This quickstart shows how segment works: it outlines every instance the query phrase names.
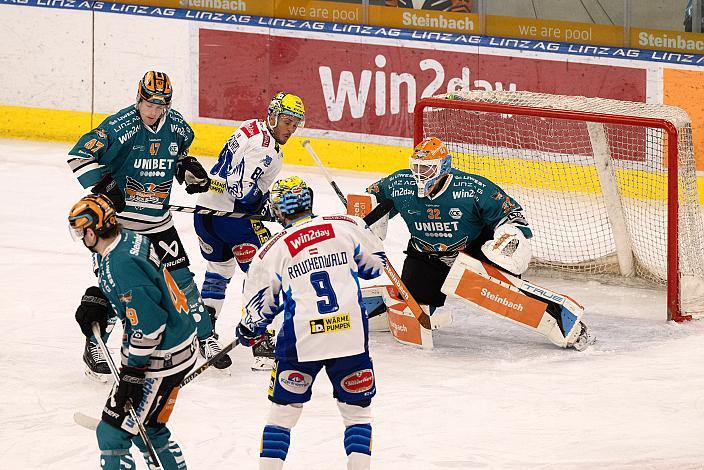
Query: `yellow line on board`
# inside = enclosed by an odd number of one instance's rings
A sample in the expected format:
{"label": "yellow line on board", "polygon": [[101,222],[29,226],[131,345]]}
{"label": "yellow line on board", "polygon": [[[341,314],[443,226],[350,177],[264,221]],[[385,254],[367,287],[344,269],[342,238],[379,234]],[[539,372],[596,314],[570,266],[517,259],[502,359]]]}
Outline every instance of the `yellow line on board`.
{"label": "yellow line on board", "polygon": [[[597,192],[600,188],[595,170],[581,165],[551,162],[540,162],[511,158],[490,158],[486,156],[472,155],[467,157],[471,163],[470,171],[475,171],[501,185],[522,184],[529,187],[572,192]],[[91,114],[86,112],[11,106],[0,106],[0,137],[39,140],[74,142],[91,128]],[[385,145],[311,138],[310,140],[326,167],[364,172],[389,173],[407,167],[410,148]],[[617,181],[640,181],[637,188],[622,184],[621,189],[624,196],[635,199],[665,200],[666,176],[635,170],[617,170]],[[199,123],[193,123],[196,138],[191,148],[192,155],[217,157],[223,144],[236,129],[230,126]],[[292,137],[283,148],[287,164],[311,166],[315,164],[300,144],[305,137]],[[698,177],[697,182],[700,205],[704,202],[704,177]],[[108,115],[98,114],[93,117],[92,126],[96,126]]]}

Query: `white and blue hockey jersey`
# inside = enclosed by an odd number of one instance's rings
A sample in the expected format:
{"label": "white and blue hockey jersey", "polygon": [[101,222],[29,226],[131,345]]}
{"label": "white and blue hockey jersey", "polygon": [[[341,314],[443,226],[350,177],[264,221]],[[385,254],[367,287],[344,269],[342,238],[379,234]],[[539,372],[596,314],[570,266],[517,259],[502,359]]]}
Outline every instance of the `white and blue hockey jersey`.
{"label": "white and blue hockey jersey", "polygon": [[281,169],[283,161],[283,153],[264,121],[256,120],[245,121],[228,140],[219,154],[217,162],[210,171],[211,183],[208,192],[201,194],[197,201],[198,206],[216,210],[250,213],[257,212],[266,199],[268,191]]}
{"label": "white and blue hockey jersey", "polygon": [[275,316],[283,311],[284,319],[277,338],[276,358],[304,362],[356,355],[367,351],[368,333],[367,313],[362,303],[359,279],[373,279],[382,273],[386,260],[382,242],[366,226],[363,220],[357,217],[340,215],[316,217],[287,228],[261,247],[251,264],[245,286],[244,298],[246,311],[242,323],[255,333],[262,334]]}

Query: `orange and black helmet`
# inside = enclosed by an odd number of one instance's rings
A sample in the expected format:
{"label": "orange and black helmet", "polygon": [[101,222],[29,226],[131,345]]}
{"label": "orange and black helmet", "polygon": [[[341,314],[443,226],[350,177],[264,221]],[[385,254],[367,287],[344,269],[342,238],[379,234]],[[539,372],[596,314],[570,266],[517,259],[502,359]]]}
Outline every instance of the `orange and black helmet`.
{"label": "orange and black helmet", "polygon": [[90,228],[99,236],[105,233],[117,225],[116,213],[109,199],[105,196],[101,194],[93,194],[82,197],[71,209],[68,218],[71,229],[81,238],[85,230]]}
{"label": "orange and black helmet", "polygon": [[138,93],[137,97],[138,101],[143,100],[152,103],[167,106],[171,105],[172,93],[172,88],[170,80],[166,73],[154,71],[148,71],[140,81],[138,87]]}

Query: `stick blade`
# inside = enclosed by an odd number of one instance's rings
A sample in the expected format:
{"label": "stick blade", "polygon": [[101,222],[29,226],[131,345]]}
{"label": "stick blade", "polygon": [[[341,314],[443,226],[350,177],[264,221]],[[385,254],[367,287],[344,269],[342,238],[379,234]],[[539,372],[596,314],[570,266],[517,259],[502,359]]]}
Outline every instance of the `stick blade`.
{"label": "stick blade", "polygon": [[73,415],[74,422],[80,426],[89,430],[96,430],[98,423],[99,425],[99,420],[93,417],[80,412],[75,412]]}

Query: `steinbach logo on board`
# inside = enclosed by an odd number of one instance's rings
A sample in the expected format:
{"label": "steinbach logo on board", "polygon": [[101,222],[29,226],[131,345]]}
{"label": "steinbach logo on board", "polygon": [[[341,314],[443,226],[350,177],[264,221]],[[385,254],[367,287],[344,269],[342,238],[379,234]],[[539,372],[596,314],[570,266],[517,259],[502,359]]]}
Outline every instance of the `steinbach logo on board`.
{"label": "steinbach logo on board", "polygon": [[[306,128],[338,131],[379,136],[412,137],[413,109],[420,98],[442,93],[467,90],[518,90],[569,95],[580,95],[645,102],[647,71],[643,68],[572,62],[544,58],[493,55],[458,46],[452,50],[424,49],[390,44],[329,41],[318,39],[311,33],[303,38],[201,28],[199,35],[199,117],[239,121],[258,116],[270,98],[261,88],[273,91],[287,89],[302,97],[306,107]],[[251,62],[251,50],[267,50],[270,54],[261,61]],[[251,83],[261,83],[261,77],[272,77],[260,87],[252,87]],[[275,60],[277,73],[271,76],[270,69]]]}
{"label": "steinbach logo on board", "polygon": [[293,233],[284,239],[291,255],[294,256],[305,248],[325,240],[330,239],[335,237],[335,233],[331,224],[322,224],[304,228]]}

